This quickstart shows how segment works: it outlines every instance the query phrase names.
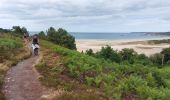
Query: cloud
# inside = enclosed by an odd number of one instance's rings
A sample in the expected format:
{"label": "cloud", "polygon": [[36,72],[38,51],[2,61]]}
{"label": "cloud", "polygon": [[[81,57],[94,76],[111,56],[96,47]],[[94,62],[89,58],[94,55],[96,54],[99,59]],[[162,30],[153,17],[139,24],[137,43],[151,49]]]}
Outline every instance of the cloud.
{"label": "cloud", "polygon": [[[3,26],[9,27],[12,25],[23,25],[27,27],[31,30],[41,30],[50,26],[67,28],[70,31],[87,31],[83,29],[89,27],[88,31],[105,31],[105,29],[109,31],[167,31],[169,30],[161,27],[169,26],[170,8],[170,1],[168,0],[111,0],[16,0],[0,0],[0,27],[5,27]],[[154,27],[160,27],[160,29],[154,29],[153,25]],[[8,24],[4,23],[8,21]],[[132,27],[138,27],[135,29]],[[3,25],[3,23],[6,24],[7,25]],[[122,30],[122,28],[125,29],[126,30]],[[161,25],[158,24],[161,23]]]}

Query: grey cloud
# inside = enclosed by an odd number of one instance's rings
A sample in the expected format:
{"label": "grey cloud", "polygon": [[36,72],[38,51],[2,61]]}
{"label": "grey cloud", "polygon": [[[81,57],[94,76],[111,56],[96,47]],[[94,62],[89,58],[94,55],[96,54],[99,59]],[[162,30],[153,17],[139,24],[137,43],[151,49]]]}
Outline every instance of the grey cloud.
{"label": "grey cloud", "polygon": [[37,24],[56,25],[66,25],[66,24],[70,25],[70,27],[74,25],[83,25],[81,26],[89,25],[89,23],[95,25],[102,25],[100,26],[106,25],[104,26],[110,25],[114,26],[115,25],[125,25],[130,23],[134,25],[136,25],[136,23],[147,23],[148,19],[156,22],[157,20],[164,21],[169,20],[170,5],[170,1],[168,0],[114,0],[19,0],[15,1],[11,0],[3,0],[1,1],[0,2],[0,23],[3,18],[8,19],[12,19],[17,21],[22,20],[27,20]]}

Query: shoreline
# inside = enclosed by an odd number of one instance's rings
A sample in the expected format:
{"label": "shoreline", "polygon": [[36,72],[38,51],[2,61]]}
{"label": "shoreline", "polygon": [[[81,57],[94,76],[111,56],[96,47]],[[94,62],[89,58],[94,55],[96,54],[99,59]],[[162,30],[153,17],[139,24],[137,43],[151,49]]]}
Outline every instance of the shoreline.
{"label": "shoreline", "polygon": [[133,42],[144,41],[157,40],[161,40],[170,39],[170,37],[160,37],[156,38],[152,38],[138,39],[116,39],[118,40],[110,39],[76,39],[76,41],[89,41],[92,42],[90,41],[94,42],[92,41],[102,42],[100,41],[107,42],[107,41],[111,42],[109,41],[114,42]]}
{"label": "shoreline", "polygon": [[78,39],[76,40],[77,50],[80,52],[84,52],[89,49],[91,49],[95,52],[100,51],[101,47],[108,45],[112,47],[114,50],[118,50],[119,51],[125,48],[130,48],[134,49],[137,53],[142,54],[142,53],[147,55],[148,56],[152,55],[156,53],[160,53],[162,50],[162,49],[170,47],[170,44],[149,44],[148,41],[157,40],[165,40],[170,39],[170,37],[161,37],[163,38],[159,38],[143,39],[133,39],[117,40],[111,40],[101,39],[103,40],[95,39]]}

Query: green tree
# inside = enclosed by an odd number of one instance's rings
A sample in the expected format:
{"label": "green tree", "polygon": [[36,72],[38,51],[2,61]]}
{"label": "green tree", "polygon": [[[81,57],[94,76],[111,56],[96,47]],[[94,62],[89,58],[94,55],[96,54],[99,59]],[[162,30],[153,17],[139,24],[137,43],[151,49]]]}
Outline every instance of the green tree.
{"label": "green tree", "polygon": [[164,56],[164,62],[167,63],[170,59],[170,47],[168,48],[162,49],[164,50],[160,53],[164,55],[161,56]]}
{"label": "green tree", "polygon": [[88,49],[88,51],[87,49],[85,54],[92,56],[94,56],[95,55],[92,49]]}
{"label": "green tree", "polygon": [[24,27],[21,28],[20,26],[13,26],[12,28],[12,32],[16,35],[21,37],[22,36],[25,34],[28,36],[29,36],[29,34],[26,28]]}
{"label": "green tree", "polygon": [[14,33],[16,34],[23,35],[24,35],[20,26],[13,26],[12,28]]}
{"label": "green tree", "polygon": [[134,59],[135,63],[136,63],[136,62],[141,64],[146,65],[152,64],[151,60],[148,58],[150,57],[148,57],[144,54],[141,54],[137,55],[137,57],[135,61]]}
{"label": "green tree", "polygon": [[10,33],[12,31],[10,29],[6,29],[0,28],[0,32],[3,33]]}
{"label": "green tree", "polygon": [[152,64],[161,65],[162,63],[162,56],[163,58],[162,54],[158,53],[157,53],[153,55],[151,55],[149,59],[154,63]]}
{"label": "green tree", "polygon": [[29,36],[29,33],[25,27],[22,27],[21,30],[22,30],[22,34],[24,34],[28,36]]}
{"label": "green tree", "polygon": [[121,52],[120,50],[121,57],[122,55],[122,60],[129,60],[127,61],[133,60],[133,59],[137,54],[133,49],[125,48],[124,50],[123,48]]}
{"label": "green tree", "polygon": [[117,51],[113,50],[110,46],[107,45],[106,47],[102,47],[101,51],[96,53],[96,56],[100,58],[102,58],[113,61],[119,63],[120,63],[121,59],[120,56]]}
{"label": "green tree", "polygon": [[75,38],[71,35],[65,30],[61,28],[60,27],[57,31],[55,28],[51,27],[47,30],[47,34],[48,40],[52,42],[65,47],[71,49],[76,50]]}
{"label": "green tree", "polygon": [[38,34],[39,36],[39,38],[44,39],[46,39],[46,36],[44,32],[42,31]]}
{"label": "green tree", "polygon": [[56,39],[59,39],[55,37],[57,37],[57,30],[56,32],[55,28],[51,27],[47,30],[47,36],[48,40],[52,41],[52,42],[56,43],[58,40]]}
{"label": "green tree", "polygon": [[138,59],[142,60],[143,59],[148,59],[148,57],[144,54],[139,54],[138,57]]}

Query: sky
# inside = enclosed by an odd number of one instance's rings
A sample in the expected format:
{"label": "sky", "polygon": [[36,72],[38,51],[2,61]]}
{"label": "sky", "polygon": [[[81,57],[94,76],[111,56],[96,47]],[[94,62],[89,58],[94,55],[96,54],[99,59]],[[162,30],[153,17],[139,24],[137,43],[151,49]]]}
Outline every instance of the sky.
{"label": "sky", "polygon": [[30,31],[36,31],[47,30],[50,26],[57,28],[63,28],[70,32],[161,32],[170,31],[170,0],[0,0],[0,27],[8,29],[15,25],[24,26]]}

